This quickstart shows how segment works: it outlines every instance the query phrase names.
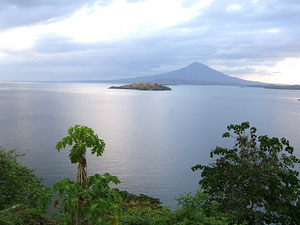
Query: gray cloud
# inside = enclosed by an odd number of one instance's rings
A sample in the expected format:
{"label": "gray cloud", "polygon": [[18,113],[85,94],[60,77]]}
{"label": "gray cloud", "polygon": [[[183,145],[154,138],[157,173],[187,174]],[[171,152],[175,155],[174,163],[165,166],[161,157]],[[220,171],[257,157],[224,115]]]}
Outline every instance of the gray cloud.
{"label": "gray cloud", "polygon": [[[47,23],[49,19],[54,19],[59,20],[64,18],[68,16],[85,5],[89,5],[95,3],[95,0],[0,0],[0,30],[8,29],[20,26],[25,26],[43,23]],[[107,5],[108,0],[99,2]]]}
{"label": "gray cloud", "polygon": [[[210,6],[205,8],[198,17],[192,20],[150,35],[115,41],[104,41],[93,44],[85,44],[75,43],[66,38],[52,35],[41,38],[31,50],[11,52],[7,52],[10,57],[1,62],[0,74],[8,74],[0,79],[25,80],[72,80],[109,79],[159,73],[178,68],[194,61],[198,61],[208,65],[225,66],[224,72],[230,75],[241,75],[251,73],[264,75],[262,71],[256,71],[251,67],[261,65],[270,66],[287,57],[300,57],[300,43],[298,39],[300,35],[300,28],[298,24],[300,20],[300,2],[296,0],[261,0],[256,3],[249,1],[238,1],[242,8],[235,11],[226,11],[227,6],[237,1],[213,1]],[[27,23],[39,23],[55,15],[54,10],[47,11],[47,7],[67,6],[65,11],[55,12],[62,17],[83,5],[82,1],[60,1],[55,2],[51,1],[35,1],[31,0],[29,5],[23,5],[17,1],[5,1],[1,3],[16,2],[16,9],[30,12],[34,9],[40,8],[49,13],[43,18],[40,11]],[[245,69],[230,69],[230,67],[245,67]],[[278,29],[277,33],[267,32],[273,29]],[[188,0],[182,3],[188,8]],[[0,20],[5,17],[8,21],[9,16],[4,17],[1,13]],[[18,24],[12,22],[9,26],[14,26]],[[109,4],[103,0],[102,4]]]}

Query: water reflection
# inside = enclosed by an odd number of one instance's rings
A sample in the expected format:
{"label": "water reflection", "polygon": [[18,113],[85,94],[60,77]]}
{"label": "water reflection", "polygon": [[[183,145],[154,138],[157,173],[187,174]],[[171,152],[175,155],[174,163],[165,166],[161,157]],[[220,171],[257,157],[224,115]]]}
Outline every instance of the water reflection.
{"label": "water reflection", "polygon": [[93,128],[106,143],[106,149],[101,159],[88,155],[88,174],[109,172],[119,177],[122,182],[120,187],[134,193],[142,193],[161,198],[163,202],[175,207],[176,203],[174,198],[185,192],[197,190],[200,174],[191,172],[190,167],[198,163],[210,163],[209,152],[218,145],[231,145],[220,138],[228,124],[249,121],[258,128],[259,133],[272,136],[287,137],[296,150],[296,154],[300,157],[299,147],[300,119],[300,102],[295,100],[299,97],[299,92],[295,91],[231,87],[203,86],[174,86],[172,92],[147,92],[124,90],[109,90],[109,84],[53,83],[0,83],[0,144],[7,148],[15,148],[28,154],[22,161],[32,168],[37,168],[37,173],[45,179],[45,184],[50,185],[63,178],[68,177],[75,179],[76,173],[76,166],[70,164],[68,157],[68,151],[56,152],[55,147],[56,142],[66,135],[69,127],[78,124],[85,125]]}

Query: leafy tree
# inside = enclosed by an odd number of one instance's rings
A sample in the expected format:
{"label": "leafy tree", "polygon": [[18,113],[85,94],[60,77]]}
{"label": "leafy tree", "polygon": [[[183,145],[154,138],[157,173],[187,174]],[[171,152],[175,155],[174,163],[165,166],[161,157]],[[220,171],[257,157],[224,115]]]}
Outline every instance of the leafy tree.
{"label": "leafy tree", "polygon": [[34,174],[32,170],[22,165],[18,162],[17,158],[24,155],[17,152],[13,150],[6,150],[0,147],[0,210],[16,204],[25,204],[31,207],[35,207],[39,205],[42,207],[46,206],[42,200],[46,196],[45,189],[41,183],[41,179],[37,178]]}
{"label": "leafy tree", "polygon": [[[104,150],[105,144],[92,129],[85,126],[77,125],[68,129],[68,136],[64,137],[61,141],[57,143],[56,147],[58,151],[67,146],[72,146],[69,156],[71,163],[78,163],[77,172],[77,183],[70,180],[66,179],[53,185],[53,191],[58,191],[60,196],[62,199],[61,210],[64,214],[60,220],[60,224],[70,224],[74,225],[87,224],[103,224],[107,219],[111,221],[110,217],[118,210],[117,203],[122,199],[117,191],[110,188],[109,183],[119,184],[118,178],[107,173],[102,176],[97,174],[88,178],[86,170],[87,165],[86,158],[86,153],[87,149],[91,149],[92,154],[96,154],[97,156],[101,156]],[[58,208],[59,202],[58,200],[53,204]],[[115,217],[112,218],[117,221]]]}
{"label": "leafy tree", "polygon": [[[121,197],[117,190],[112,189],[109,185],[111,183],[117,184],[120,182],[117,177],[111,175],[106,172],[103,176],[97,174],[93,176],[88,177],[87,183],[87,187],[83,188],[79,183],[72,181],[68,179],[65,179],[53,185],[53,190],[59,192],[59,195],[62,200],[60,206],[58,201],[55,206],[61,209],[62,214],[59,218],[59,224],[63,225],[76,224],[80,223],[83,224],[95,225],[100,224],[112,224],[112,220],[114,219],[114,215],[118,214],[120,210],[117,204],[121,201]],[[80,202],[82,203],[78,209],[78,196],[81,196],[84,200]]]}
{"label": "leafy tree", "polygon": [[94,131],[92,129],[85,126],[76,125],[68,129],[68,136],[64,137],[62,140],[57,143],[56,148],[59,151],[67,146],[72,146],[69,156],[71,163],[75,164],[78,163],[77,174],[77,182],[84,188],[86,188],[87,180],[87,173],[86,169],[87,165],[86,158],[86,152],[89,147],[92,153],[98,155],[96,156],[101,156],[105,148],[105,144],[103,140],[99,138],[97,134],[94,134]]}
{"label": "leafy tree", "polygon": [[233,148],[216,147],[211,153],[211,157],[217,156],[212,164],[207,166],[203,165],[197,165],[191,168],[193,171],[198,170],[202,170],[202,178],[199,182],[204,191],[211,196],[210,202],[217,201],[220,205],[220,209],[224,211],[229,211],[236,216],[235,221],[239,224],[244,221],[248,224],[300,224],[300,182],[298,178],[299,173],[294,169],[294,165],[300,162],[298,158],[293,155],[293,148],[285,138],[279,139],[274,137],[270,138],[266,135],[257,137],[255,127],[250,127],[249,122],[245,122],[240,125],[231,125],[227,127],[228,131],[222,135],[224,138],[233,137],[235,141]]}

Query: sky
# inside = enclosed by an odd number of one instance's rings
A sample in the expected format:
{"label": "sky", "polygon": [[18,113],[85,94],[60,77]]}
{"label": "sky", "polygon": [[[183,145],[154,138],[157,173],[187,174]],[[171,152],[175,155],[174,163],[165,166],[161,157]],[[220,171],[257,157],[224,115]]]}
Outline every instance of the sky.
{"label": "sky", "polygon": [[244,79],[273,83],[290,84],[300,84],[300,0],[134,0],[0,0],[0,81],[56,81],[79,80],[102,80],[158,74],[181,68],[195,61],[200,62],[226,74]]}

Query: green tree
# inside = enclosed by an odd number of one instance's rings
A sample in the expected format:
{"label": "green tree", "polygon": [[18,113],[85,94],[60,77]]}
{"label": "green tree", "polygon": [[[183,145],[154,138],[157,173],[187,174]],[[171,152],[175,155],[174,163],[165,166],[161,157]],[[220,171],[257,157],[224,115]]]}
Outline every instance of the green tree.
{"label": "green tree", "polygon": [[68,136],[64,137],[62,140],[57,143],[56,148],[59,151],[67,146],[72,146],[69,156],[71,163],[75,164],[78,163],[77,172],[77,182],[84,188],[86,188],[87,182],[87,172],[86,170],[87,166],[86,157],[86,153],[87,149],[91,149],[92,154],[96,154],[97,156],[101,156],[105,148],[105,144],[103,140],[99,139],[98,135],[94,133],[92,129],[85,126],[76,125],[68,129]]}
{"label": "green tree", "polygon": [[27,206],[34,207],[38,206],[38,204],[41,204],[41,200],[45,194],[45,189],[41,182],[42,180],[38,178],[34,175],[34,171],[20,164],[17,159],[25,154],[20,154],[13,150],[6,150],[0,147],[0,210],[16,204],[26,204]]}
{"label": "green tree", "polygon": [[[117,191],[110,188],[109,184],[112,183],[116,184],[120,183],[118,178],[107,173],[102,176],[97,174],[88,178],[86,170],[87,166],[86,157],[86,153],[87,149],[91,149],[92,154],[96,154],[97,156],[101,156],[104,150],[105,144],[92,129],[85,126],[77,125],[68,129],[68,136],[64,137],[61,141],[57,143],[56,147],[58,151],[67,146],[72,146],[69,156],[71,163],[75,164],[78,163],[77,172],[77,181],[76,183],[68,179],[63,180],[53,185],[53,191],[58,191],[61,199],[62,199],[61,210],[64,214],[60,219],[60,224],[70,224],[74,225],[89,224],[103,224],[107,220],[119,210],[117,204],[122,199]],[[58,207],[58,200],[54,205]]]}
{"label": "green tree", "polygon": [[245,122],[240,125],[231,125],[227,127],[228,131],[222,135],[224,138],[233,137],[235,141],[233,148],[216,147],[211,153],[211,157],[217,156],[213,163],[207,166],[203,165],[197,165],[191,168],[193,171],[198,170],[202,170],[200,184],[204,191],[211,196],[210,202],[215,201],[220,203],[220,209],[224,211],[229,211],[236,216],[235,221],[240,224],[245,221],[249,224],[300,224],[300,203],[299,199],[300,195],[300,182],[298,178],[299,173],[294,169],[294,165],[300,162],[298,158],[293,155],[293,148],[285,138],[279,139],[274,137],[270,138],[266,135],[257,137],[255,127],[250,127],[249,122]]}
{"label": "green tree", "polygon": [[[103,175],[98,174],[88,177],[86,188],[83,188],[79,183],[66,179],[63,180],[53,185],[53,190],[59,193],[60,198],[62,199],[61,203],[56,205],[60,209],[62,213],[59,217],[59,225],[82,224],[95,225],[112,224],[115,215],[119,214],[120,210],[118,205],[121,200],[120,194],[109,186],[111,183],[116,184],[120,182],[118,178],[107,173]],[[78,207],[78,195],[83,199],[80,203],[80,207]]]}

